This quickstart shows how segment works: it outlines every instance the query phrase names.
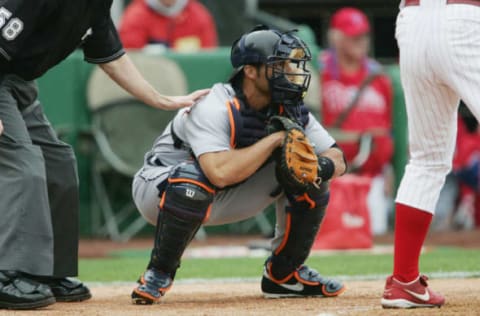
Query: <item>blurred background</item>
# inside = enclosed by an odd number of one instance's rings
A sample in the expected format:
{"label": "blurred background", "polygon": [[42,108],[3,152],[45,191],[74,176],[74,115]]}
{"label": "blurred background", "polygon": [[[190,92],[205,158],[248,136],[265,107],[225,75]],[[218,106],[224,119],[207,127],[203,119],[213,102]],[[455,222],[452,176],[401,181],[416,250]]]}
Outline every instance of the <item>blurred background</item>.
{"label": "blurred background", "polygon": [[[228,2],[215,0],[199,0],[213,15],[217,28],[220,46],[231,46],[232,41],[236,39],[242,32],[246,31],[259,22],[270,22],[282,26],[290,23],[307,25],[311,30],[316,43],[320,46],[325,46],[327,42],[326,34],[330,18],[333,12],[345,6],[360,8],[368,17],[372,26],[372,55],[387,63],[395,62],[398,56],[398,51],[394,36],[395,21],[400,0],[359,0],[353,1],[337,0],[237,0]],[[112,15],[119,25],[124,9],[133,0],[114,0]]]}
{"label": "blurred background", "polygon": [[[393,197],[407,160],[406,117],[398,67],[398,53],[394,33],[399,0],[240,0],[230,1],[208,0],[114,0],[112,15],[125,45],[140,70],[162,93],[174,95],[212,86],[215,82],[225,82],[232,70],[229,58],[231,42],[260,22],[283,31],[296,29],[312,51],[311,71],[314,76],[306,102],[313,114],[333,132],[339,142],[352,149],[353,168],[347,177],[332,185],[332,192],[338,192],[332,201],[321,232],[324,243],[317,244],[317,248],[371,248],[373,236],[391,234]],[[123,242],[135,237],[152,236],[153,229],[140,217],[131,200],[131,182],[133,174],[142,164],[143,156],[174,113],[156,113],[122,93],[102,76],[93,65],[85,63],[81,52],[75,52],[65,61],[39,80],[41,99],[48,117],[62,139],[73,145],[77,155],[81,189],[81,237],[86,238],[103,238]],[[468,177],[480,164],[479,125],[463,105],[460,113],[463,135],[471,145],[459,153],[454,170],[446,183],[433,229],[439,231],[467,229],[472,230],[479,226],[480,201],[478,183],[470,183]],[[267,238],[273,234],[274,220],[273,210],[269,208],[263,214],[238,224],[203,228],[196,237],[201,240],[216,235],[260,235]],[[378,135],[371,132],[376,126],[355,127],[356,112],[368,98],[361,97],[376,92],[384,101],[386,108],[383,141],[377,142]],[[367,46],[360,54],[361,65],[353,83],[342,82],[342,74],[338,78],[328,73],[329,60],[336,60],[334,53],[353,48]],[[345,115],[353,116],[339,123],[327,109],[328,102],[336,102],[330,95],[340,94],[343,109],[353,107]],[[356,11],[340,14],[336,23],[331,16],[346,6],[362,12],[358,17]],[[332,82],[343,84],[346,90],[327,90]],[[342,232],[344,237],[329,242],[331,231]],[[349,33],[349,23],[358,23],[358,34]],[[345,38],[339,40],[331,30],[339,30]],[[342,73],[341,55],[335,65]],[[378,154],[383,158],[382,162],[375,163]]]}

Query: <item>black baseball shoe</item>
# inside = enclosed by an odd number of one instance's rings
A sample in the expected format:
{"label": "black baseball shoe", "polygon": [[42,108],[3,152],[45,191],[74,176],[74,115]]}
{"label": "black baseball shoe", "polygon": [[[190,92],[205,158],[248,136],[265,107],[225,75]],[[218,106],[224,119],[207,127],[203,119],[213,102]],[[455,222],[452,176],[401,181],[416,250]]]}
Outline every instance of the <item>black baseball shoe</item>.
{"label": "black baseball shoe", "polygon": [[62,278],[48,277],[34,277],[34,281],[35,280],[50,287],[51,290],[57,302],[78,302],[87,300],[92,297],[91,293],[88,287],[83,284],[82,282],[75,278],[66,277]]}
{"label": "black baseball shoe", "polygon": [[14,309],[21,310],[34,309],[48,306],[56,302],[55,298],[49,287],[26,277],[21,273],[16,271],[0,271],[0,309]]}
{"label": "black baseball shoe", "polygon": [[344,285],[339,281],[323,277],[316,271],[304,265],[301,266],[289,275],[281,280],[277,280],[271,275],[270,268],[270,264],[268,260],[265,266],[261,284],[261,288],[265,298],[303,297],[333,297],[341,295],[346,289]]}
{"label": "black baseball shoe", "polygon": [[173,280],[170,274],[151,268],[150,268],[142,275],[138,281],[139,285],[134,289],[131,295],[132,303],[142,305],[148,305],[158,303],[161,297],[169,290],[173,283]]}

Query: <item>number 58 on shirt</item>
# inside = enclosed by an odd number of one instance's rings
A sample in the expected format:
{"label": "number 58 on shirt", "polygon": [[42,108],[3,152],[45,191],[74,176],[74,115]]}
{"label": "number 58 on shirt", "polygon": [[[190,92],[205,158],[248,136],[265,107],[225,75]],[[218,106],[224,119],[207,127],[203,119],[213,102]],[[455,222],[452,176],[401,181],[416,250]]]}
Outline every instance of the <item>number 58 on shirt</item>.
{"label": "number 58 on shirt", "polygon": [[20,19],[15,17],[11,18],[12,14],[9,10],[4,7],[0,7],[0,22],[1,36],[9,41],[13,40],[22,32],[23,28],[23,23]]}

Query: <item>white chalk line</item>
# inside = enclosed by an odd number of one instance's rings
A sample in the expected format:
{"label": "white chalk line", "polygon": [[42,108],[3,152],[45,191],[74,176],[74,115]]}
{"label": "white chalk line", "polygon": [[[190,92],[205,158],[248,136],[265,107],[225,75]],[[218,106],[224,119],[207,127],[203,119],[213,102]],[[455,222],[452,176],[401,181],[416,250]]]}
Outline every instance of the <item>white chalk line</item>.
{"label": "white chalk line", "polygon": [[[175,281],[175,284],[179,285],[186,284],[220,284],[243,283],[257,283],[261,281],[261,276],[257,277],[235,278],[213,278],[215,279],[198,278],[180,279]],[[436,272],[428,273],[429,279],[455,279],[476,278],[480,278],[480,271],[455,271],[451,272]],[[333,276],[331,277],[345,281],[368,281],[383,280],[389,275],[383,274],[369,274],[367,275],[342,275]],[[117,281],[107,282],[85,281],[83,282],[92,287],[115,286],[128,286],[135,285],[135,281]]]}

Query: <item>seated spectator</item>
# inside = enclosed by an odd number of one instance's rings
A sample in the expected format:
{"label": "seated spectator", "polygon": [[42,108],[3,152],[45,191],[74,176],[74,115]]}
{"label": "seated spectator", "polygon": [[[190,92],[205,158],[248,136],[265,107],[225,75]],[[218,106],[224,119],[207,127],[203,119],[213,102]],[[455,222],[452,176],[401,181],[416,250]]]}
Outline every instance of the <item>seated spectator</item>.
{"label": "seated spectator", "polygon": [[[373,178],[367,202],[371,218],[372,233],[377,234],[385,233],[388,226],[388,211],[391,206],[391,194],[392,182],[391,171],[389,177],[385,177],[385,171],[391,169],[389,163],[393,154],[393,141],[391,135],[392,86],[388,76],[382,73],[380,64],[368,57],[370,42],[370,26],[367,18],[364,13],[354,8],[343,8],[336,12],[332,17],[328,33],[330,48],[321,54],[320,59],[321,70],[322,104],[320,110],[324,125],[337,137],[339,146],[343,149],[352,172]],[[367,155],[359,154],[360,149],[364,144],[368,150]]]}
{"label": "seated spectator", "polygon": [[435,212],[435,216],[432,221],[431,229],[438,231],[471,229],[480,227],[480,128],[478,122],[462,101],[459,108],[458,128],[455,152],[453,162],[452,171],[447,176],[436,206]]}
{"label": "seated spectator", "polygon": [[196,0],[133,0],[131,4],[127,7],[120,23],[120,27],[119,31],[121,39],[125,48],[139,49],[151,44],[161,44],[169,48],[179,51],[194,51],[204,48],[212,48],[217,46],[217,36],[216,27],[213,18],[205,7]]}
{"label": "seated spectator", "polygon": [[457,209],[453,217],[453,227],[459,229],[471,229],[480,227],[480,127],[474,116],[470,113],[466,107],[461,107],[458,129],[456,150],[453,162],[453,173],[459,185],[459,192]]}

